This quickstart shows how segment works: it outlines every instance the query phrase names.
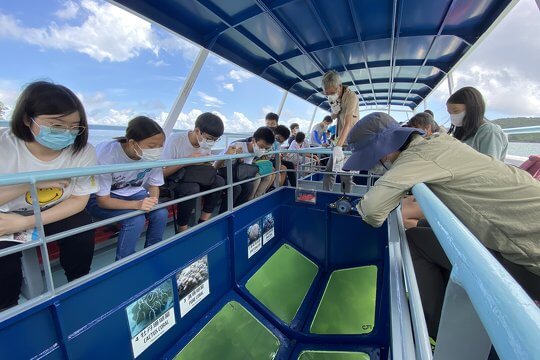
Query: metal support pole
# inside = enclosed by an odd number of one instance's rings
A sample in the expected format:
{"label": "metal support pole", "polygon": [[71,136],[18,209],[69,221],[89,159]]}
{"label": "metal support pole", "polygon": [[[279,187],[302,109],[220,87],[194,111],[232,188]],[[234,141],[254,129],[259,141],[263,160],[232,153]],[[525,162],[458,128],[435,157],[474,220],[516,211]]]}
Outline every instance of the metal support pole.
{"label": "metal support pole", "polygon": [[306,135],[309,139],[311,132],[312,126],[317,112],[318,108],[316,105],[315,107],[309,126],[308,131]]}
{"label": "metal support pole", "polygon": [[163,128],[166,135],[169,135],[172,131],[177,120],[190,93],[204,63],[209,53],[208,49],[201,48],[189,75],[184,84],[179,94],[168,115]]}
{"label": "metal support pole", "polygon": [[487,359],[491,346],[491,341],[466,292],[456,281],[455,273],[461,269],[454,267],[447,286],[437,338],[437,344],[435,349],[434,360],[459,359],[467,360],[480,359]]}
{"label": "metal support pole", "polygon": [[280,171],[281,163],[281,154],[279,153],[277,154],[275,154],[275,164],[277,173],[275,174],[276,176],[274,180],[274,186],[277,190],[280,186],[280,179],[281,173],[278,171]]}
{"label": "metal support pole", "polygon": [[[449,91],[449,93],[451,96],[454,92],[454,88],[453,75],[451,72],[447,74],[447,79]],[[540,1],[540,0],[536,0],[539,1]]]}
{"label": "metal support pole", "polygon": [[39,206],[36,181],[32,180],[30,185],[30,189],[32,200],[32,205],[34,213],[35,221],[35,227],[38,232],[40,244],[40,251],[41,249],[43,267],[45,275],[45,280],[47,291],[54,295],[55,292],[51,266],[49,258],[43,221],[41,214],[41,210]]}
{"label": "metal support pole", "polygon": [[288,95],[288,91],[286,90],[285,90],[281,101],[277,112],[278,116],[280,116],[286,100]]}
{"label": "metal support pole", "polygon": [[427,102],[427,98],[428,97],[424,98],[423,103],[424,107],[424,111],[427,110],[427,106],[428,106]]}
{"label": "metal support pole", "polygon": [[230,159],[227,159],[226,162],[227,171],[227,175],[226,184],[230,186],[227,190],[227,197],[228,211],[232,213],[234,205],[233,203],[234,197],[233,188],[232,183],[233,185],[232,161],[234,160]]}

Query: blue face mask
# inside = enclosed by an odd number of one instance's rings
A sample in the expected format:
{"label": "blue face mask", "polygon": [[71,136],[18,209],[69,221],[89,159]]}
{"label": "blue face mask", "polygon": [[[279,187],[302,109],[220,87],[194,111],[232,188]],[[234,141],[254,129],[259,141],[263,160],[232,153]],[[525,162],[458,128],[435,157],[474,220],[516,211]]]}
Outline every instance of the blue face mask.
{"label": "blue face mask", "polygon": [[69,130],[61,131],[54,130],[50,127],[38,124],[34,121],[40,130],[38,134],[34,137],[37,142],[42,145],[52,150],[61,150],[73,144],[77,136],[77,135],[72,134]]}

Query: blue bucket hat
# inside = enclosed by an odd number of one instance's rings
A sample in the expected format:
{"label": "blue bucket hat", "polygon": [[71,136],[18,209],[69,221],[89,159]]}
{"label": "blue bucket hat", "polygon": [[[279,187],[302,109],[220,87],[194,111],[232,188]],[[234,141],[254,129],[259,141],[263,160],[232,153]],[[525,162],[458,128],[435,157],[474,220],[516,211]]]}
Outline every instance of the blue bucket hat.
{"label": "blue bucket hat", "polygon": [[344,170],[370,170],[385,156],[401,148],[408,138],[413,133],[424,134],[423,130],[409,127],[401,127],[398,122],[389,115],[382,112],[376,112],[365,116],[356,123],[349,133],[347,141],[352,154],[343,167]]}

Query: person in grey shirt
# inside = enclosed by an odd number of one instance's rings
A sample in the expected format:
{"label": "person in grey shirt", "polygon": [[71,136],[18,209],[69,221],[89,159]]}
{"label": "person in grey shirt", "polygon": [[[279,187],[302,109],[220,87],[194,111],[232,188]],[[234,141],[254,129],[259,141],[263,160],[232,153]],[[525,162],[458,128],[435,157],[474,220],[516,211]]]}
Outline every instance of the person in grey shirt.
{"label": "person in grey shirt", "polygon": [[460,89],[450,96],[446,104],[448,113],[450,114],[452,124],[448,133],[452,135],[457,139],[484,154],[495,158],[504,161],[508,150],[508,139],[506,135],[499,126],[485,119],[484,115],[486,106],[481,93],[476,89],[472,87],[465,87]]}

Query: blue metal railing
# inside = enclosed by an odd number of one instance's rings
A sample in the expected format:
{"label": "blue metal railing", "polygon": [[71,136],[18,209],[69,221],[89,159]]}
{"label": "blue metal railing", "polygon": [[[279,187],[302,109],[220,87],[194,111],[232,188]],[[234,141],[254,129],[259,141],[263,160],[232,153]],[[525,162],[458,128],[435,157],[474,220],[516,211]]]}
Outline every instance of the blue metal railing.
{"label": "blue metal railing", "polygon": [[413,192],[425,215],[452,265],[452,280],[461,286],[465,290],[473,305],[499,356],[504,359],[538,359],[540,355],[540,309],[503,267],[477,239],[435,195],[423,184],[419,184],[413,187]]}
{"label": "blue metal railing", "polygon": [[503,129],[503,132],[509,135],[524,134],[540,133],[540,126],[530,126],[526,127],[506,128]]}
{"label": "blue metal railing", "polygon": [[[524,359],[523,354],[540,354],[540,311],[528,296],[506,271],[465,227],[424,184],[418,184],[412,190],[453,266],[452,278],[464,288],[471,300],[483,324],[501,357],[510,359],[515,358]],[[179,165],[184,165],[225,159],[228,169],[234,159],[249,157],[253,154],[238,154],[171,160],[146,163],[125,164],[110,166],[98,166],[80,169],[62,169],[44,172],[32,172],[0,176],[0,186],[22,183],[30,183],[35,192],[35,184],[40,181],[95,175],[103,173]],[[278,153],[301,153],[332,154],[330,149],[313,148],[298,150],[283,150]],[[41,248],[44,253],[44,268],[50,267],[46,250],[46,242],[41,240]],[[54,295],[54,286],[49,283],[47,287],[50,291],[41,296],[46,298]],[[21,245],[17,250],[39,246],[35,243]],[[50,269],[45,269],[48,283],[52,280]],[[227,187],[231,187],[232,181],[228,178]],[[38,302],[30,302],[29,306]],[[0,252],[4,254],[7,249]],[[268,152],[272,154],[279,152]]]}

